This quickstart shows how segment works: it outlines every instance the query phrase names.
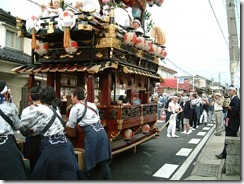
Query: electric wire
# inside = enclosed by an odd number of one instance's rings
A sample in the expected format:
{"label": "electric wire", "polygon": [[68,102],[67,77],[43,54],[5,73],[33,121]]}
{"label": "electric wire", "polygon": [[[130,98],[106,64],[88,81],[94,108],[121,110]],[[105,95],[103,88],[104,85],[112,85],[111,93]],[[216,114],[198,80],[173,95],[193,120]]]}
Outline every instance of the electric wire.
{"label": "electric wire", "polygon": [[218,25],[223,37],[226,44],[229,49],[229,47],[227,41],[225,37],[222,29],[220,25],[217,17],[210,1],[211,0],[208,0],[209,3],[211,8],[216,20]]}

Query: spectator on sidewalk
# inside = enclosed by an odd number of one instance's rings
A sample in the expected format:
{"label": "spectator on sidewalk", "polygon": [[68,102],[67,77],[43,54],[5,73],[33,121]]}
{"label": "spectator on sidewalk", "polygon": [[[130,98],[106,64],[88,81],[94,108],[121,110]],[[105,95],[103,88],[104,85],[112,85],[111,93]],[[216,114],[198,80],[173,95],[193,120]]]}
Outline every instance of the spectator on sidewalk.
{"label": "spectator on sidewalk", "polygon": [[192,95],[191,104],[190,102],[191,106],[192,110],[193,108],[193,113],[191,121],[193,121],[189,124],[192,126],[192,130],[196,130],[194,129],[198,128],[197,124],[199,120],[200,116],[199,113],[200,115],[200,102],[198,96],[198,94],[197,93],[193,93]]}
{"label": "spectator on sidewalk", "polygon": [[163,93],[161,96],[160,94],[157,102],[158,110],[158,120],[162,119],[161,118],[162,110],[164,108],[167,101],[166,93]]}
{"label": "spectator on sidewalk", "polygon": [[[236,93],[237,91],[237,89],[235,87],[231,86],[229,90],[229,94],[231,98],[231,101],[229,107],[228,105],[228,110],[226,119],[225,128],[225,136],[228,136],[237,137],[237,132],[239,131],[240,125],[240,100]],[[225,143],[224,148],[221,154],[215,156],[219,159],[225,159],[227,154],[226,149],[226,145]]]}
{"label": "spectator on sidewalk", "polygon": [[208,109],[209,103],[208,102],[208,98],[203,97],[202,101],[202,105],[203,111],[200,117],[200,123],[204,123],[206,126],[208,119]]}
{"label": "spectator on sidewalk", "polygon": [[215,135],[217,136],[221,136],[222,128],[223,111],[223,101],[221,97],[221,94],[220,93],[216,93],[215,95],[214,102],[214,109],[215,119],[216,127],[216,131]]}
{"label": "spectator on sidewalk", "polygon": [[213,101],[213,97],[211,94],[208,99],[209,103],[208,110],[208,121],[209,123],[213,122],[213,119],[214,115],[213,117],[214,111]]}
{"label": "spectator on sidewalk", "polygon": [[[184,127],[183,122],[182,113],[178,113],[177,116],[176,125],[177,131],[180,131],[182,129],[183,131]],[[178,98],[178,104],[179,104],[181,108],[183,108],[184,98],[181,91],[179,91],[177,92]]]}
{"label": "spectator on sidewalk", "polygon": [[185,134],[189,134],[193,131],[190,129],[190,125],[189,124],[192,117],[193,111],[193,110],[190,106],[190,96],[188,95],[186,95],[185,98],[183,105],[183,110],[182,115],[183,119],[184,131],[181,133]]}

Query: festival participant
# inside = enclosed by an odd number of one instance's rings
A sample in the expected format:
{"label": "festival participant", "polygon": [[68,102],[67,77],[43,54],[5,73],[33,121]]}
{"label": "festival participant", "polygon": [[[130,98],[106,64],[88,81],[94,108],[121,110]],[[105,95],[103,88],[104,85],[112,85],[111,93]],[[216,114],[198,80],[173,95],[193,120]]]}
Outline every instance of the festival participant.
{"label": "festival participant", "polygon": [[203,110],[201,115],[200,118],[200,123],[205,123],[203,124],[207,125],[208,117],[208,107],[209,105],[208,98],[203,97],[202,100],[202,106]]}
{"label": "festival participant", "polygon": [[48,17],[60,15],[63,11],[61,7],[60,6],[60,0],[51,0],[48,6],[44,5],[41,5],[41,17]]}
{"label": "festival participant", "polygon": [[170,118],[169,118],[170,120],[169,125],[167,129],[167,137],[169,137],[178,138],[179,136],[175,134],[176,130],[176,121],[177,113],[183,112],[182,111],[182,109],[178,103],[178,96],[176,95],[174,95],[172,100],[169,104],[168,111],[170,114]]}
{"label": "festival participant", "polygon": [[23,161],[23,156],[18,147],[14,135],[14,131],[21,129],[21,123],[19,118],[15,111],[9,104],[6,100],[9,94],[8,93],[8,89],[5,81],[1,80],[0,81],[0,154],[0,171],[0,179],[3,180],[24,180],[28,179],[28,174],[27,170]]}
{"label": "festival participant", "polygon": [[221,97],[221,94],[220,93],[216,93],[215,95],[214,102],[214,109],[215,119],[216,127],[216,131],[215,135],[218,136],[220,136],[222,131],[222,127],[223,115],[223,106],[222,108],[223,104],[223,101]]}
{"label": "festival participant", "polygon": [[76,87],[71,92],[71,98],[73,105],[70,112],[68,121],[66,125],[67,129],[76,127],[75,126],[77,122],[80,127],[82,127],[85,133],[85,138],[84,142],[85,148],[85,172],[89,179],[95,179],[95,169],[99,168],[102,171],[103,179],[111,179],[111,175],[110,170],[108,163],[112,156],[111,151],[111,146],[106,132],[101,123],[99,112],[97,107],[94,103],[88,102],[87,103],[85,91],[82,87]]}
{"label": "festival participant", "polygon": [[184,131],[181,133],[185,134],[189,134],[193,132],[192,131],[190,127],[190,124],[189,124],[192,117],[193,111],[192,107],[191,109],[190,100],[190,96],[188,93],[185,97],[183,105],[183,111],[182,115],[183,119]]}
{"label": "festival participant", "polygon": [[60,112],[55,108],[52,107],[52,103],[56,98],[56,94],[53,88],[49,86],[42,89],[41,96],[41,104],[38,104],[27,110],[22,113],[21,120],[23,127],[24,131],[32,132],[34,134],[41,134],[41,144],[40,149],[41,153],[36,163],[33,171],[30,179],[37,180],[77,180],[80,173],[81,173],[74,152],[73,146],[69,140],[64,134],[65,134],[64,122],[61,118]]}
{"label": "festival participant", "polygon": [[144,34],[144,31],[141,26],[141,22],[137,19],[134,19],[132,22],[132,27],[134,28],[135,32],[140,32],[138,33]]}
{"label": "festival participant", "polygon": [[94,11],[95,9],[95,15],[99,15],[100,13],[101,8],[100,4],[98,0],[75,0],[74,2],[74,6],[77,10],[82,11]]}
{"label": "festival participant", "polygon": [[[41,138],[39,133],[34,133],[30,135],[27,136],[27,135],[26,131],[21,130],[21,132],[26,138],[25,145],[29,145],[27,146],[26,147],[26,152],[28,149],[30,165],[31,172],[33,171],[35,164],[38,159],[40,155],[40,152]],[[40,104],[41,104],[40,98],[41,98],[42,87],[40,86],[34,86],[31,90],[30,95],[31,101],[32,99],[32,104],[24,109],[23,110],[21,116],[21,120],[26,113],[27,115],[29,111],[36,106],[37,106]]]}
{"label": "festival participant", "polygon": [[[229,90],[229,94],[231,98],[231,101],[228,107],[228,109],[225,126],[225,136],[237,137],[237,132],[239,131],[240,125],[240,100],[236,93],[237,91],[237,89],[233,86],[231,86]],[[222,153],[218,155],[214,155],[219,159],[225,159],[227,154],[226,149],[226,143],[222,152]]]}
{"label": "festival participant", "polygon": [[192,125],[192,130],[196,130],[194,129],[198,128],[198,125],[197,125],[200,118],[200,101],[197,93],[195,91],[192,95],[191,101],[190,105],[191,103],[191,108],[193,109],[193,113],[192,118],[190,121],[191,121],[190,124],[191,127]]}

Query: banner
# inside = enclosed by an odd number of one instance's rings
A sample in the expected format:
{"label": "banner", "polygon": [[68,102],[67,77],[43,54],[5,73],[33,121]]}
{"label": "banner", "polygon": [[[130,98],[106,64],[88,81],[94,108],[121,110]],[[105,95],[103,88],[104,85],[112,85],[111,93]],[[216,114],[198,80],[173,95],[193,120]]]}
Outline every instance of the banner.
{"label": "banner", "polygon": [[183,77],[179,77],[178,79],[178,83],[181,84],[185,83],[184,82],[184,78]]}

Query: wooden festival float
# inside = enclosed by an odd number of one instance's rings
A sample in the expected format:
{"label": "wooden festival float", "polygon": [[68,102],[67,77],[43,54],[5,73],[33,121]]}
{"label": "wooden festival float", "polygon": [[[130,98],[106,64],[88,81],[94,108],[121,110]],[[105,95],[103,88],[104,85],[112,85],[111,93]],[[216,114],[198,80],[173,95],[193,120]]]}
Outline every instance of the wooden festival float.
{"label": "wooden festival float", "polygon": [[[65,91],[67,99],[63,104],[61,112],[64,118],[69,117],[66,108],[71,102],[68,92],[74,87],[79,86],[86,88],[88,96],[87,100],[93,102],[96,95],[99,99],[99,103],[98,107],[102,122],[111,142],[113,154],[116,154],[127,149],[132,148],[158,135],[158,130],[155,124],[157,120],[157,104],[149,101],[149,97],[153,91],[156,82],[160,82],[161,78],[157,73],[158,67],[158,59],[162,59],[166,56],[165,46],[154,43],[141,35],[137,35],[128,27],[124,27],[115,23],[115,12],[112,5],[109,15],[97,17],[91,12],[86,12],[82,11],[75,13],[70,10],[66,10],[59,16],[37,18],[33,15],[29,20],[17,19],[17,28],[19,28],[18,36],[32,39],[32,59],[30,64],[17,67],[12,70],[17,73],[24,73],[29,75],[28,84],[29,89],[34,86],[36,81],[35,76],[46,76],[46,84],[54,87],[59,98]],[[75,148],[83,148],[83,143],[84,135],[82,129],[76,126],[78,133],[76,137],[69,137]],[[120,101],[117,100],[119,91],[124,90],[132,105],[125,105]],[[133,99],[140,99],[140,104],[133,104]]]}

